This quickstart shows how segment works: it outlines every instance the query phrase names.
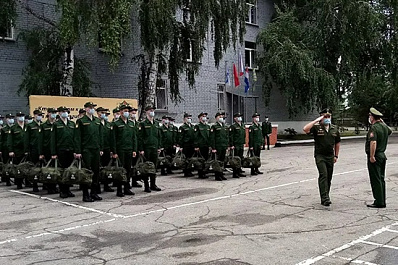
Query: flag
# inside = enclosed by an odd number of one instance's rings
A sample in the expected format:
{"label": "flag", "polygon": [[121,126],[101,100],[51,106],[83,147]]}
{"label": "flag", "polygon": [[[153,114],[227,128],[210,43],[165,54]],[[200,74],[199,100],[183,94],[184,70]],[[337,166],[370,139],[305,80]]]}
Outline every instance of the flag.
{"label": "flag", "polygon": [[233,69],[234,81],[235,87],[239,86],[240,84],[239,78],[237,70],[235,63],[233,65]]}
{"label": "flag", "polygon": [[231,86],[230,77],[229,69],[226,69],[226,78],[225,83],[227,86]]}
{"label": "flag", "polygon": [[243,60],[241,52],[239,52],[239,61],[238,59],[239,63],[238,61],[239,67],[238,65],[239,69],[239,76],[243,76],[244,72],[244,67]]}
{"label": "flag", "polygon": [[245,84],[245,93],[247,93],[250,87],[249,80],[249,71],[247,66],[246,68],[244,80]]}
{"label": "flag", "polygon": [[253,68],[253,81],[256,82],[257,80],[256,68]]}

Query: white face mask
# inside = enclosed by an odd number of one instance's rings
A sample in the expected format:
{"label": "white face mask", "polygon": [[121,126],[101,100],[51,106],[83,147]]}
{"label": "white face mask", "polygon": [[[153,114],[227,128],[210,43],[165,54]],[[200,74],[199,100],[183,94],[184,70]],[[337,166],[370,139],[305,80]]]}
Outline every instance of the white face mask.
{"label": "white face mask", "polygon": [[134,119],[136,118],[136,114],[134,112],[132,115],[131,113],[131,118]]}
{"label": "white face mask", "polygon": [[221,119],[220,117],[218,121],[222,123],[224,123],[224,118],[221,117]]}
{"label": "white face mask", "polygon": [[156,116],[155,115],[155,112],[151,111],[150,113],[149,111],[149,116],[152,117]]}
{"label": "white face mask", "polygon": [[164,120],[164,123],[167,124],[169,123],[169,120]]}
{"label": "white face mask", "polygon": [[259,122],[260,119],[258,118],[253,119],[257,122]]}
{"label": "white face mask", "polygon": [[3,120],[0,120],[0,125],[3,125],[4,124]]}
{"label": "white face mask", "polygon": [[237,117],[237,121],[240,122],[242,122],[242,117]]}
{"label": "white face mask", "polygon": [[202,117],[202,121],[205,122],[207,121],[207,117]]}
{"label": "white face mask", "polygon": [[190,119],[189,117],[187,120],[187,123],[191,123],[192,121],[191,117]]}
{"label": "white face mask", "polygon": [[120,117],[121,116],[117,114],[116,116],[115,114],[115,119],[119,119]]}

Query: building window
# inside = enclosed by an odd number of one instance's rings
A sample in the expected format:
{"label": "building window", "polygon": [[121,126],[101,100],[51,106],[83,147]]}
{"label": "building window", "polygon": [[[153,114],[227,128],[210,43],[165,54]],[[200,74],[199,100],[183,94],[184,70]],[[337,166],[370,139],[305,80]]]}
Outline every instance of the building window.
{"label": "building window", "polygon": [[248,9],[248,15],[246,21],[247,23],[257,25],[257,2],[256,0],[252,1],[247,1]]}
{"label": "building window", "polygon": [[217,87],[218,106],[218,109],[221,110],[225,110],[225,84],[218,84]]}
{"label": "building window", "polygon": [[252,42],[245,42],[245,60],[246,66],[250,69],[256,68],[256,43]]}
{"label": "building window", "polygon": [[6,27],[0,27],[0,39],[7,40],[15,40],[14,37],[14,27],[13,27],[10,22]]}
{"label": "building window", "polygon": [[156,97],[155,99],[156,109],[161,110],[167,110],[167,98],[168,100],[167,93],[167,84],[166,80],[162,79],[158,79],[160,80],[157,80],[156,89]]}

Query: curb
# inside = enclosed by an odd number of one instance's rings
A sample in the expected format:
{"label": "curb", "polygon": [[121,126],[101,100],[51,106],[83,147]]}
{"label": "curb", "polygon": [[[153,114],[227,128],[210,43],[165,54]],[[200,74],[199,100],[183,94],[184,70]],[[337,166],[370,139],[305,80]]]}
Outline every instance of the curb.
{"label": "curb", "polygon": [[[275,147],[279,147],[297,145],[308,145],[314,143],[314,141],[313,139],[310,139],[306,140],[301,140],[283,141],[278,141],[275,145]],[[343,141],[348,140],[353,140],[364,139],[367,137],[364,135],[360,136],[353,136],[341,137],[342,142]]]}

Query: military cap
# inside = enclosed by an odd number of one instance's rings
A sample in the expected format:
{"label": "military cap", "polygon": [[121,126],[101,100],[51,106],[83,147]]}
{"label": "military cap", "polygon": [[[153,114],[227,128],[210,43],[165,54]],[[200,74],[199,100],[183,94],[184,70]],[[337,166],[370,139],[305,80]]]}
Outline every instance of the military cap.
{"label": "military cap", "polygon": [[21,112],[17,112],[19,113],[16,113],[17,118],[18,117],[25,116],[25,114]]}
{"label": "military cap", "polygon": [[98,105],[93,103],[93,102],[86,102],[84,105],[85,109],[87,107],[95,107]]}
{"label": "military cap", "polygon": [[85,112],[87,111],[83,109],[79,109],[79,114],[87,113]]}
{"label": "military cap", "polygon": [[235,118],[236,117],[240,117],[244,116],[240,113],[235,113],[233,117]]}
{"label": "military cap", "polygon": [[163,117],[162,115],[162,119],[169,119],[169,117],[164,115]]}
{"label": "military cap", "polygon": [[70,112],[69,108],[65,107],[66,106],[62,106],[58,108],[58,112],[66,112],[64,111]]}
{"label": "military cap", "polygon": [[108,110],[105,114],[108,116],[109,114],[110,116],[110,112]]}
{"label": "military cap", "polygon": [[322,114],[327,114],[331,115],[332,114],[330,109],[328,108],[324,108],[326,109],[321,110],[319,114],[324,115]]}
{"label": "military cap", "polygon": [[120,111],[126,109],[128,109],[130,111],[131,110],[131,106],[127,105],[120,105],[119,108]]}
{"label": "military cap", "polygon": [[370,109],[370,114],[374,116],[382,117],[383,115],[381,112],[372,107]]}
{"label": "military cap", "polygon": [[222,113],[218,112],[215,114],[215,118],[217,118],[217,117],[222,115]]}
{"label": "military cap", "polygon": [[1,114],[0,116],[0,120],[4,119],[4,118]]}
{"label": "military cap", "polygon": [[167,118],[171,121],[175,121],[175,118],[171,117],[169,117]]}
{"label": "military cap", "polygon": [[118,108],[114,108],[113,111],[113,113],[116,113],[120,111],[120,109]]}
{"label": "military cap", "polygon": [[155,110],[156,108],[153,106],[147,106],[146,108],[145,106],[145,111],[151,110],[151,109]]}
{"label": "military cap", "polygon": [[201,112],[198,116],[198,118],[199,118],[203,116],[207,116],[209,114],[205,112]]}
{"label": "military cap", "polygon": [[134,107],[130,106],[131,107],[130,112],[133,111],[138,111],[138,109]]}
{"label": "military cap", "polygon": [[28,120],[29,119],[33,119],[32,116],[28,115],[25,115],[25,119]]}
{"label": "military cap", "polygon": [[102,107],[98,107],[96,110],[98,112],[103,111],[107,112],[105,111],[109,111],[110,110]]}
{"label": "military cap", "polygon": [[253,118],[256,117],[260,116],[260,114],[256,112],[252,115]]}
{"label": "military cap", "polygon": [[185,112],[184,114],[184,118],[191,117],[192,117],[192,115]]}
{"label": "military cap", "polygon": [[15,116],[14,115],[10,113],[11,114],[6,114],[6,118],[14,118]]}
{"label": "military cap", "polygon": [[41,115],[45,114],[41,111],[37,109],[33,111],[33,114],[36,115]]}
{"label": "military cap", "polygon": [[58,111],[54,108],[48,108],[47,111],[49,113],[55,113]]}

